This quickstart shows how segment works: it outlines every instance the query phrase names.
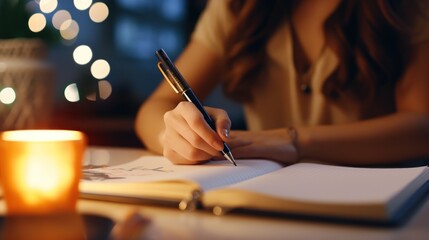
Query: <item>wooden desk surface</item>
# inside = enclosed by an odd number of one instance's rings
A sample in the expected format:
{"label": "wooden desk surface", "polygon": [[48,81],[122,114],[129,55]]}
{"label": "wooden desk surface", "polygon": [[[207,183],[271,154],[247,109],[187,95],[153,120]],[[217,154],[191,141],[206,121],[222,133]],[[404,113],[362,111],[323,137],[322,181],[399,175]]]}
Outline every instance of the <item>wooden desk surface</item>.
{"label": "wooden desk surface", "polygon": [[[207,211],[182,211],[173,208],[154,206],[125,204],[109,202],[86,200],[79,200],[78,210],[83,213],[91,213],[109,217],[118,222],[124,221],[132,212],[137,212],[151,221],[140,234],[140,239],[360,239],[429,239],[429,200],[427,196],[423,203],[414,212],[404,224],[398,227],[389,227],[357,225],[307,220],[240,214],[231,214],[219,217],[213,215]],[[89,154],[91,161],[103,164],[109,159],[108,164],[113,165],[128,161],[149,153],[140,149],[114,148],[107,148],[91,147]],[[0,212],[4,212],[4,203],[0,200]]]}

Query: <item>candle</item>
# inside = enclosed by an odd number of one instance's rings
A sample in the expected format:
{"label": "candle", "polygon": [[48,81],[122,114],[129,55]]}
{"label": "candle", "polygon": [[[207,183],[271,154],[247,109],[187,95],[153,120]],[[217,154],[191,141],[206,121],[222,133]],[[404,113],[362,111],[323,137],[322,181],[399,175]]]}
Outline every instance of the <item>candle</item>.
{"label": "candle", "polygon": [[7,208],[7,214],[36,214],[57,213],[74,212],[79,193],[78,186],[81,175],[82,160],[86,145],[86,138],[84,134],[78,131],[60,130],[17,130],[3,132],[0,136],[0,179]]}

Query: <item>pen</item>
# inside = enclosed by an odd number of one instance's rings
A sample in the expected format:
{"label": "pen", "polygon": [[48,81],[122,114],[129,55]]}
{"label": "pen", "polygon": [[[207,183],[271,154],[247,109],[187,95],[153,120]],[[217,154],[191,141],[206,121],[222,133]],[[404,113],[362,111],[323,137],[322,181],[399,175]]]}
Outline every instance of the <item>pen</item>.
{"label": "pen", "polygon": [[[160,71],[176,93],[181,94],[185,100],[193,103],[202,114],[205,120],[209,125],[212,129],[216,131],[215,125],[213,121],[205,110],[200,102],[194,93],[178,70],[174,64],[170,59],[163,49],[158,49],[155,54],[159,60],[157,65]],[[237,166],[233,156],[229,148],[225,142],[223,144],[224,148],[221,152],[223,156],[233,164]]]}

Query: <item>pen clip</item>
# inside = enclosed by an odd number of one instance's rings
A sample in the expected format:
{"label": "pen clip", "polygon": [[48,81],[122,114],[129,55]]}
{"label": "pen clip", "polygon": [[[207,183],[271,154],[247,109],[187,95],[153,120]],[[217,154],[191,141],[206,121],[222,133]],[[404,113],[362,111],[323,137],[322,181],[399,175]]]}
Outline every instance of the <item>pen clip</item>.
{"label": "pen clip", "polygon": [[173,75],[168,71],[161,62],[158,62],[157,64],[158,68],[164,77],[171,86],[176,93],[179,93],[179,89],[176,85],[177,81],[175,81],[175,79]]}

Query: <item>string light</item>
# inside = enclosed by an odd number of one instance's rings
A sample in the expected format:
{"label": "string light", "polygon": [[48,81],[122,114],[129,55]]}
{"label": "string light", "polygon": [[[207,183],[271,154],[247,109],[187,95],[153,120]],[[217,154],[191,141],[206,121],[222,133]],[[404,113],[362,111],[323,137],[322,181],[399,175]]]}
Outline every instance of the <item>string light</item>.
{"label": "string light", "polygon": [[73,57],[76,63],[82,65],[84,65],[90,62],[92,58],[93,54],[91,49],[89,46],[85,45],[80,45],[75,49],[73,53]]}
{"label": "string light", "polygon": [[66,20],[60,27],[60,33],[62,37],[66,40],[72,40],[76,38],[79,32],[79,27],[78,23],[74,20]]}
{"label": "string light", "polygon": [[57,0],[40,0],[39,5],[41,11],[45,13],[50,13],[54,11],[57,8],[58,4]]}
{"label": "string light", "polygon": [[[58,0],[38,0],[34,3],[39,5],[40,11],[43,13],[36,13],[31,16],[28,22],[29,29],[34,32],[41,32],[46,26],[47,20],[44,14],[48,14],[53,13],[52,18],[52,24],[55,29],[59,30],[61,37],[65,40],[64,44],[71,45],[78,36],[80,31],[80,27],[77,21],[73,19],[71,13],[65,9],[57,10],[58,4]],[[110,65],[106,60],[100,59],[93,62],[90,70],[93,77],[98,80],[99,96],[102,100],[109,98],[112,92],[112,85],[106,80],[100,80],[106,78],[110,73]],[[109,17],[109,7],[103,2],[97,2],[93,4],[93,0],[73,0],[73,4],[77,10],[84,11],[88,9],[88,13],[90,18],[93,22],[98,23],[104,22]],[[73,58],[76,63],[80,65],[86,65],[93,59],[93,51],[88,45],[80,45],[75,48],[73,52]],[[80,101],[78,86],[74,83],[67,86],[64,91],[65,98],[70,102],[75,102]],[[95,92],[85,97],[91,101],[95,101],[97,96]]]}
{"label": "string light", "polygon": [[77,9],[82,11],[87,9],[91,6],[92,2],[92,0],[74,0],[74,4],[76,8]]}
{"label": "string light", "polygon": [[9,104],[13,103],[16,99],[16,94],[13,88],[9,87],[6,87],[0,91],[0,102],[2,102],[4,104]]}
{"label": "string light", "polygon": [[109,75],[110,71],[110,67],[109,63],[105,60],[101,59],[97,60],[91,65],[91,72],[94,78],[99,79],[103,79],[107,77]]}
{"label": "string light", "polygon": [[46,24],[46,20],[45,16],[41,13],[35,13],[29,18],[28,22],[28,26],[31,31],[36,33],[41,31],[45,28]]}
{"label": "string light", "polygon": [[105,100],[110,97],[110,96],[112,92],[112,86],[109,82],[105,80],[102,80],[98,82],[100,99]]}
{"label": "string light", "polygon": [[89,11],[89,15],[91,20],[97,23],[100,23],[104,21],[108,17],[109,13],[109,9],[105,3],[101,2],[97,2],[92,5]]}
{"label": "string light", "polygon": [[76,83],[72,83],[65,88],[64,93],[65,98],[70,102],[78,102],[80,100],[79,93]]}
{"label": "string light", "polygon": [[53,15],[52,19],[52,23],[55,28],[59,30],[60,30],[61,25],[65,22],[72,19],[71,16],[71,14],[66,10],[59,10]]}
{"label": "string light", "polygon": [[87,100],[92,101],[96,101],[96,93],[94,92],[92,93],[87,95],[86,98]]}

